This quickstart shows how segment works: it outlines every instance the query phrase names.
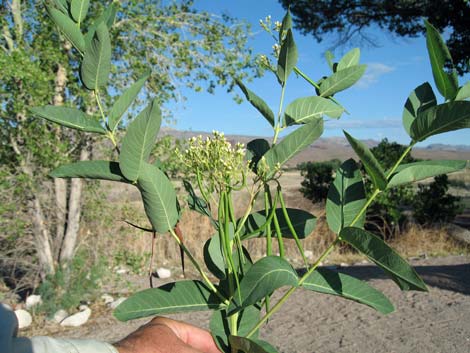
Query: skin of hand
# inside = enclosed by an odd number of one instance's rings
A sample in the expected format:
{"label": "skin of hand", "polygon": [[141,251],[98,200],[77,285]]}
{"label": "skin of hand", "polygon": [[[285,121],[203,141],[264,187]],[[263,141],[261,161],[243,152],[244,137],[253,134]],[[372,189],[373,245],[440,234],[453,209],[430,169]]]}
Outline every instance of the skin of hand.
{"label": "skin of hand", "polygon": [[156,317],[149,322],[138,329],[122,340],[114,344],[119,353],[220,353],[210,333],[200,328],[182,322],[160,317]]}

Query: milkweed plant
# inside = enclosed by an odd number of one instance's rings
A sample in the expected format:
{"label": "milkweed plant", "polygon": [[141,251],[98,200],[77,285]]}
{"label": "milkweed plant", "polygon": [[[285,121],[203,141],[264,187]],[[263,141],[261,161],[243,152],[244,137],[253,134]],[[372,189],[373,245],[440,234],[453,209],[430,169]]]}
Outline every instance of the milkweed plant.
{"label": "milkweed plant", "polygon": [[[391,169],[385,170],[366,145],[346,132],[345,136],[373,184],[373,191],[367,199],[362,174],[356,160],[348,159],[336,170],[335,179],[329,190],[326,205],[326,218],[329,228],[336,236],[323,253],[312,264],[306,256],[302,241],[311,234],[316,225],[316,216],[304,210],[287,207],[282,186],[279,180],[286,162],[316,141],[324,133],[324,120],[341,118],[346,109],[333,96],[357,83],[367,68],[360,62],[360,49],[352,49],[336,63],[330,51],[325,56],[331,71],[316,82],[298,67],[298,51],[294,38],[289,11],[281,22],[272,23],[269,17],[260,23],[274,41],[273,55],[261,57],[259,64],[265,68],[279,86],[279,105],[275,111],[259,96],[240,82],[235,82],[248,101],[272,129],[272,139],[254,139],[246,145],[229,143],[221,132],[205,139],[197,136],[188,141],[187,149],[179,152],[179,157],[193,178],[184,181],[189,208],[209,218],[212,229],[203,248],[204,262],[199,262],[186,246],[178,228],[181,211],[173,183],[156,163],[150,164],[149,158],[160,128],[162,116],[157,100],[153,100],[127,124],[122,124],[123,116],[134,101],[151,73],[147,72],[112,102],[108,110],[103,109],[100,93],[106,90],[111,67],[112,50],[109,32],[117,10],[116,3],[111,3],[84,33],[76,18],[85,18],[88,1],[59,1],[71,8],[49,6],[48,11],[55,24],[75,48],[80,65],[79,74],[84,89],[95,97],[99,118],[73,108],[52,105],[30,108],[33,115],[67,127],[105,136],[111,141],[117,158],[113,160],[92,160],[63,165],[51,172],[51,177],[100,179],[130,184],[139,189],[152,232],[172,237],[199,274],[200,280],[182,280],[135,293],[115,309],[114,316],[123,321],[156,315],[194,311],[211,310],[210,330],[221,352],[274,353],[277,348],[258,338],[260,329],[279,309],[295,291],[304,290],[334,295],[366,305],[385,315],[394,311],[393,305],[385,295],[362,280],[319,266],[335,248],[344,243],[351,246],[378,266],[403,290],[427,291],[426,285],[411,266],[380,238],[364,229],[366,210],[377,196],[386,189],[466,168],[467,161],[438,160],[401,164],[404,158],[416,144],[434,135],[470,127],[470,83],[460,86],[449,52],[439,33],[431,24],[426,22],[426,41],[435,84],[443,102],[439,104],[430,84],[426,82],[414,89],[406,100],[403,112],[403,126],[410,138],[407,149]],[[312,95],[285,102],[285,94],[289,78],[294,75],[301,77],[311,89]],[[284,239],[293,239],[305,267],[303,274],[299,274],[285,257]],[[254,262],[244,244],[247,239],[263,238],[267,255]],[[239,219],[234,213],[233,192],[244,189],[250,194]],[[278,300],[272,300],[273,293],[282,287],[287,287]],[[290,132],[281,139],[278,135],[288,127]],[[278,253],[272,250],[276,242]]]}

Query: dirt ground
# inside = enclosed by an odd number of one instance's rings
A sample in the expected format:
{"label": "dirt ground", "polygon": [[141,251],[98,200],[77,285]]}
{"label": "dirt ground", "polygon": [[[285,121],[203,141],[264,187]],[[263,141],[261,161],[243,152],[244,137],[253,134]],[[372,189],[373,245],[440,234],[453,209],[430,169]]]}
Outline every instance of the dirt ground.
{"label": "dirt ground", "polygon": [[[429,289],[429,293],[415,292],[403,292],[376,267],[371,264],[365,264],[339,268],[338,270],[365,280],[385,293],[391,300],[397,309],[394,313],[384,316],[365,306],[339,298],[306,291],[298,290],[262,330],[262,338],[268,340],[284,353],[302,353],[355,352],[368,353],[377,352],[398,353],[413,352],[470,353],[470,256],[451,256],[441,258],[419,259],[411,262],[427,284]],[[86,326],[70,331],[63,331],[56,334],[60,336],[96,338],[113,342],[125,336],[147,320],[139,320],[128,323],[117,322],[109,312],[99,317],[93,318]],[[201,326],[207,327],[210,313],[197,313],[173,315],[171,317]],[[148,281],[143,279],[138,283],[143,289]]]}

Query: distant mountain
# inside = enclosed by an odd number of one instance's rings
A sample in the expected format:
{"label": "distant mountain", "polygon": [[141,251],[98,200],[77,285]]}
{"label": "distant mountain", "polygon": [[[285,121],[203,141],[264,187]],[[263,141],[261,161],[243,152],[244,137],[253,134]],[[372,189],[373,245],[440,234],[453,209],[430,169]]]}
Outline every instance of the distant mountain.
{"label": "distant mountain", "polygon": [[[295,156],[287,163],[287,167],[294,167],[300,163],[310,161],[324,161],[334,159],[345,160],[349,158],[357,159],[356,155],[344,137],[329,137],[327,138],[321,138],[316,141],[310,146]],[[440,144],[434,144],[424,148],[414,148],[412,154],[415,158],[424,159],[443,159],[470,160],[470,146],[460,145],[455,146]],[[203,137],[210,136],[211,132],[187,131],[182,131],[167,127],[163,127],[160,131],[161,135],[170,135],[180,139],[187,139],[194,136],[202,135]],[[246,144],[250,141],[256,138],[265,138],[258,136],[232,135],[226,135],[227,139],[232,143],[239,142]],[[373,147],[379,144],[379,141],[369,139],[362,141],[369,147]]]}

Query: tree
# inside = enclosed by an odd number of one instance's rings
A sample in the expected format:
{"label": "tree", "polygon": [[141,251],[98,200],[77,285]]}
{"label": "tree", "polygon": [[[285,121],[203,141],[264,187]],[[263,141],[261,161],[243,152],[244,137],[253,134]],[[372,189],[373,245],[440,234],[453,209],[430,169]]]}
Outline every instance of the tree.
{"label": "tree", "polygon": [[375,26],[399,36],[408,37],[415,37],[426,32],[422,19],[426,18],[441,32],[445,30],[449,35],[446,43],[451,53],[457,69],[460,74],[468,72],[470,68],[468,61],[470,54],[470,6],[468,1],[462,0],[443,1],[431,0],[413,1],[409,0],[395,1],[373,1],[367,0],[355,1],[341,0],[337,1],[321,0],[317,1],[301,0],[296,1],[288,0],[279,0],[285,8],[289,7],[294,16],[294,21],[297,27],[305,34],[312,34],[319,43],[326,34],[338,33],[338,40],[332,47],[346,43],[352,39],[357,38],[370,44],[376,44],[372,36],[367,31],[371,26]]}
{"label": "tree", "polygon": [[330,185],[334,180],[334,173],[341,163],[339,160],[335,159],[327,162],[308,162],[299,164],[297,167],[301,172],[304,179],[301,183],[302,186],[300,190],[305,197],[315,202],[324,202],[327,198],[328,192]]}
{"label": "tree", "polygon": [[[75,253],[80,222],[82,183],[80,179],[65,180],[48,178],[47,172],[66,161],[85,160],[89,158],[92,145],[97,139],[75,130],[66,130],[37,119],[28,111],[29,107],[50,104],[56,106],[67,104],[94,115],[93,95],[80,93],[77,72],[80,50],[73,46],[63,28],[59,31],[46,14],[46,8],[42,2],[13,0],[0,2],[0,68],[0,124],[1,164],[11,183],[7,185],[21,191],[11,196],[9,203],[16,205],[17,211],[27,222],[25,228],[31,236],[42,277],[55,272],[58,265],[68,263]],[[129,86],[148,68],[155,72],[149,78],[140,98],[157,95],[159,103],[182,98],[178,88],[184,85],[200,91],[204,85],[210,92],[217,85],[233,87],[232,74],[236,79],[258,74],[246,45],[249,27],[228,17],[219,18],[205,12],[196,12],[191,1],[121,1],[110,4],[91,2],[87,17],[73,23],[85,32],[97,18],[116,23],[112,35],[115,43],[112,75],[116,85],[107,92],[100,92],[102,106],[107,107],[113,96]],[[66,0],[54,0],[45,3],[51,17],[69,11],[70,2]]]}

